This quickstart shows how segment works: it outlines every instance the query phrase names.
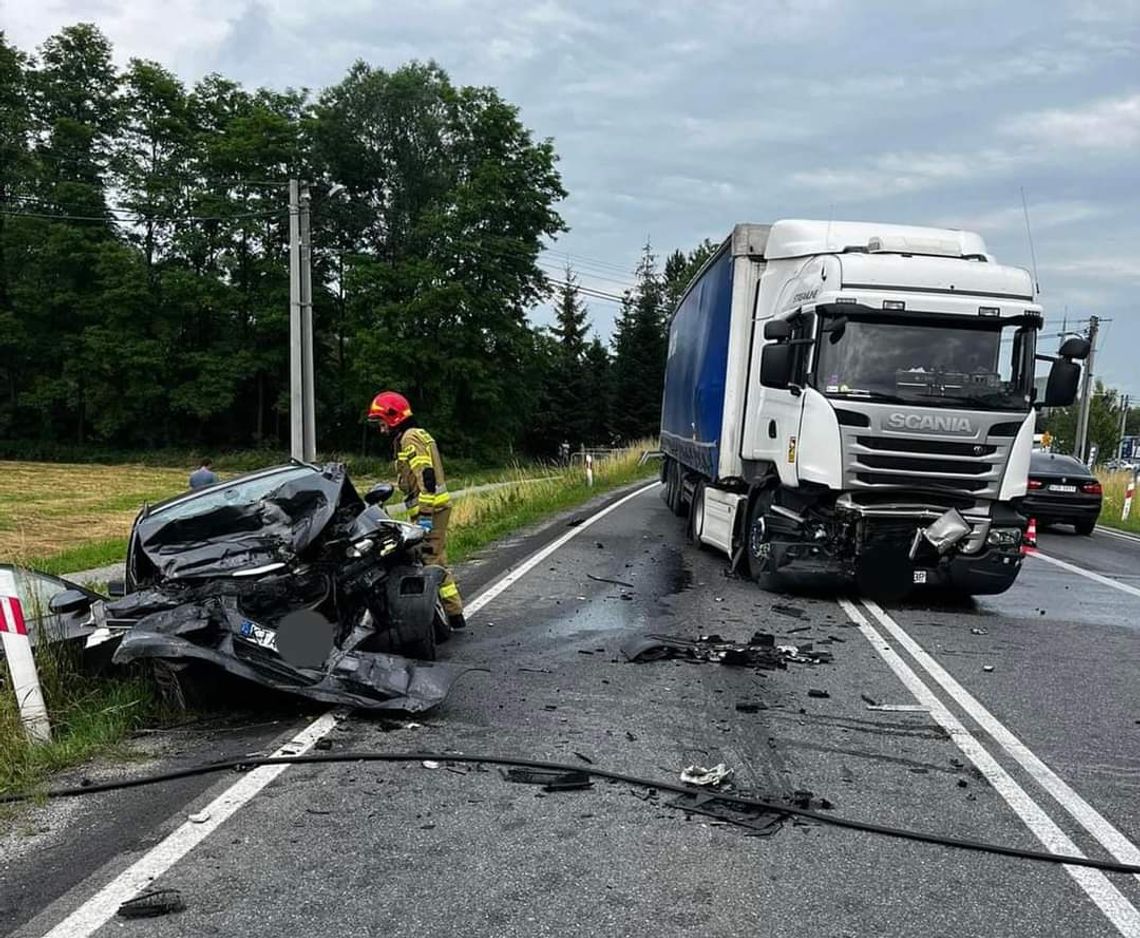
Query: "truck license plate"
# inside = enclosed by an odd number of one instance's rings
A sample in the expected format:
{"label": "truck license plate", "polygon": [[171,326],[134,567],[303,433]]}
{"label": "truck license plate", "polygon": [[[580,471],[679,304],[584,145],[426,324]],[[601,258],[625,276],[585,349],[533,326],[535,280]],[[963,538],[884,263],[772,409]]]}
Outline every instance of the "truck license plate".
{"label": "truck license plate", "polygon": [[272,630],[259,626],[248,620],[243,620],[240,627],[240,634],[245,638],[253,643],[270,650],[276,651],[276,633]]}
{"label": "truck license plate", "polygon": [[1052,484],[1048,487],[1050,491],[1055,492],[1076,493],[1077,487],[1074,485]]}

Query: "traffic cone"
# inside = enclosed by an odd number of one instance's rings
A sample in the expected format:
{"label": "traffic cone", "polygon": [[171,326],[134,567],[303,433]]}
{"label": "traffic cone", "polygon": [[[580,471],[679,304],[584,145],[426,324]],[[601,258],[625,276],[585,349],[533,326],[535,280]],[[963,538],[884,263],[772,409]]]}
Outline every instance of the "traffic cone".
{"label": "traffic cone", "polygon": [[1037,528],[1036,519],[1031,517],[1028,524],[1022,544],[1023,546],[1023,553],[1029,550],[1037,547]]}

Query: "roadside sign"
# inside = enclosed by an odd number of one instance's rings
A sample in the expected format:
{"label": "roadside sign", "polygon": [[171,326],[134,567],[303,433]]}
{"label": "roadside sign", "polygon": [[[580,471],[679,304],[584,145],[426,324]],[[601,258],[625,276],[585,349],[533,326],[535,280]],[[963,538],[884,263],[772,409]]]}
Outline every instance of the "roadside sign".
{"label": "roadside sign", "polygon": [[0,570],[0,635],[22,721],[28,736],[37,741],[48,742],[51,736],[49,718],[42,694],[29,638],[21,600],[13,573],[8,570]]}
{"label": "roadside sign", "polygon": [[1127,436],[1123,438],[1121,446],[1121,459],[1132,459],[1136,454],[1136,437]]}
{"label": "roadside sign", "polygon": [[1091,469],[1096,463],[1098,455],[1098,444],[1094,443],[1090,446],[1088,457],[1087,466]]}

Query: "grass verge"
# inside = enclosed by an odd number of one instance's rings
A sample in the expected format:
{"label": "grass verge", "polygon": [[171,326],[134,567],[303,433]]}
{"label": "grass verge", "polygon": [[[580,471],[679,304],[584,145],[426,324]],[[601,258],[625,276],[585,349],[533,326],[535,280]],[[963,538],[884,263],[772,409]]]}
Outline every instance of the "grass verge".
{"label": "grass verge", "polygon": [[452,509],[448,539],[449,561],[458,563],[497,539],[550,515],[583,503],[595,496],[617,487],[657,475],[660,467],[656,462],[638,465],[643,450],[656,448],[656,441],[644,441],[596,463],[593,487],[588,485],[583,471],[580,467],[551,474],[536,481],[523,470],[508,484],[489,491],[476,493],[456,500]]}
{"label": "grass verge", "polygon": [[1140,534],[1140,504],[1134,503],[1128,520],[1122,520],[1122,512],[1127,484],[1132,478],[1132,472],[1118,472],[1096,471],[1103,488],[1103,500],[1099,521],[1101,525],[1138,534]]}
{"label": "grass verge", "polygon": [[164,713],[151,682],[139,673],[99,677],[84,673],[73,651],[56,647],[37,651],[37,663],[43,692],[52,723],[53,737],[49,744],[33,744],[27,740],[21,723],[16,698],[8,681],[0,685],[0,794],[30,790],[53,772],[78,764],[97,754],[111,751],[134,729],[162,720]]}

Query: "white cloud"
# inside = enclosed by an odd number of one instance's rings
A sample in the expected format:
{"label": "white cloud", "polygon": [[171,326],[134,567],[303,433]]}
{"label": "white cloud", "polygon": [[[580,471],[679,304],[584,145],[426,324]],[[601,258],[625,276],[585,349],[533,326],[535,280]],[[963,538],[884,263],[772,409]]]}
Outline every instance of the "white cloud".
{"label": "white cloud", "polygon": [[[1112,210],[1109,206],[1088,201],[1075,200],[1029,204],[1031,227],[1037,232],[1109,215]],[[1019,201],[1007,207],[978,214],[947,214],[933,222],[940,226],[960,228],[979,232],[983,234],[999,232],[1023,232],[1025,224],[1024,210]],[[1017,199],[1016,194],[1011,194],[1013,199]]]}
{"label": "white cloud", "polygon": [[1047,264],[1043,264],[1041,269],[1050,273],[1067,275],[1082,278],[1092,278],[1121,281],[1129,283],[1140,283],[1140,264],[1135,257],[1124,255],[1101,255],[1077,256]]}
{"label": "white cloud", "polygon": [[837,201],[864,201],[908,194],[952,184],[957,185],[1003,172],[1018,162],[1021,157],[1012,151],[989,148],[970,153],[960,153],[913,151],[880,154],[860,166],[824,167],[794,172],[790,177],[793,185]]}
{"label": "white cloud", "polygon": [[1097,150],[1119,150],[1132,148],[1140,144],[1140,92],[1122,97],[1102,99],[1075,108],[1042,110],[1022,115],[1005,128],[1007,134],[1023,139],[1033,139],[1043,146]]}

